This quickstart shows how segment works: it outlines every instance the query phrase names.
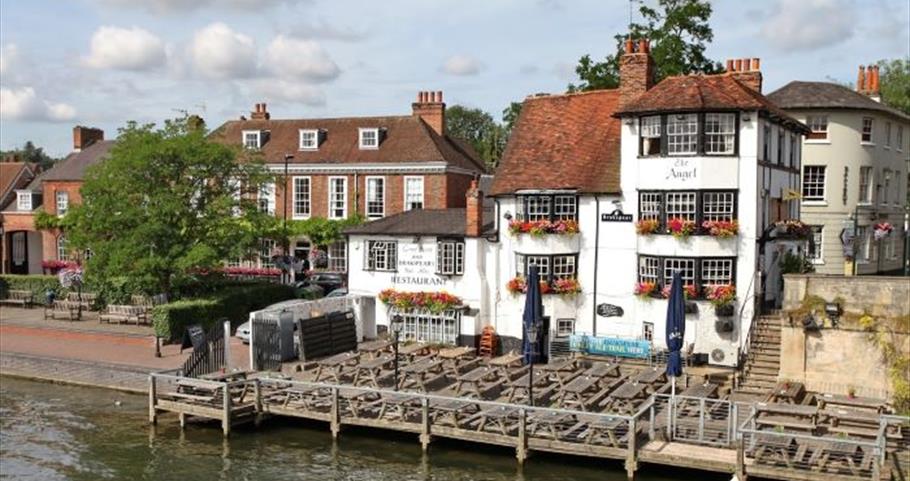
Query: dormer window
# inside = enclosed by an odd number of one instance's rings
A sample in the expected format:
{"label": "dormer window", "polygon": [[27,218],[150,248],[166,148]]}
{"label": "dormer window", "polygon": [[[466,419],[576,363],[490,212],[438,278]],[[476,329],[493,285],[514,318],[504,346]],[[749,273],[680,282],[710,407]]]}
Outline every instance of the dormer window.
{"label": "dormer window", "polygon": [[262,144],[261,145],[262,132],[258,130],[244,130],[242,134],[242,138],[244,147],[248,149],[260,149]]}
{"label": "dormer window", "polygon": [[299,146],[300,150],[318,150],[319,146],[319,131],[316,129],[299,129]]}
{"label": "dormer window", "polygon": [[379,145],[379,139],[380,129],[376,128],[359,128],[359,143],[360,149],[378,149]]}
{"label": "dormer window", "polygon": [[21,211],[30,211],[33,209],[32,196],[32,191],[17,191],[17,209]]}

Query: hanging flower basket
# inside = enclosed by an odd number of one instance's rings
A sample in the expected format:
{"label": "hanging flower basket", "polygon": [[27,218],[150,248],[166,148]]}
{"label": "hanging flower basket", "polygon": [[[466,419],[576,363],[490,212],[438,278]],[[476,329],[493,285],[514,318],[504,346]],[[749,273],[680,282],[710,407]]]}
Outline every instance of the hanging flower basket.
{"label": "hanging flower basket", "polygon": [[731,302],[730,304],[715,305],[715,315],[718,317],[732,317],[735,311],[734,306]]}
{"label": "hanging flower basket", "polygon": [[734,220],[729,221],[706,221],[702,223],[702,227],[709,235],[720,238],[727,238],[736,236],[739,230],[738,221]]}
{"label": "hanging flower basket", "polygon": [[791,219],[774,222],[778,238],[786,237],[800,239],[808,238],[811,233],[811,227],[799,220]]}
{"label": "hanging flower basket", "polygon": [[527,233],[537,237],[549,234],[564,235],[573,235],[579,232],[578,222],[574,220],[563,220],[549,221],[545,220],[539,221],[524,221],[514,220],[509,223],[509,231],[513,236]]}
{"label": "hanging flower basket", "polygon": [[641,219],[636,222],[636,232],[640,235],[649,235],[654,233],[658,231],[660,225],[658,220],[654,219]]}
{"label": "hanging flower basket", "polygon": [[719,317],[731,317],[734,313],[734,302],[736,295],[736,290],[734,285],[730,284],[717,284],[713,285],[709,285],[705,287],[705,296],[715,307],[715,314]]}
{"label": "hanging flower basket", "polygon": [[640,282],[635,284],[634,290],[634,294],[640,298],[645,300],[649,300],[656,291],[657,287],[656,283],[650,282]]}
{"label": "hanging flower basket", "polygon": [[675,237],[682,239],[688,238],[695,230],[696,225],[694,221],[678,218],[671,218],[667,220],[667,230]]}
{"label": "hanging flower basket", "polygon": [[883,239],[889,236],[893,231],[893,227],[891,223],[885,222],[880,222],[882,223],[875,224],[873,228],[873,236],[874,240],[878,241]]}
{"label": "hanging flower basket", "polygon": [[438,313],[458,307],[463,304],[462,300],[458,297],[444,292],[408,292],[398,291],[394,289],[385,289],[379,293],[378,299],[385,304],[396,308],[403,311],[415,309],[425,309],[433,313]]}

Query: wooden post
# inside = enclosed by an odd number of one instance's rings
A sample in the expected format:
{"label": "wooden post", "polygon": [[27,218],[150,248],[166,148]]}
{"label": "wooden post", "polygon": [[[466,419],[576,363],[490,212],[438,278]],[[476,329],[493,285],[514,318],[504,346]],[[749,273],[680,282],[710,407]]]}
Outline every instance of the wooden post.
{"label": "wooden post", "polygon": [[741,439],[739,439],[736,444],[737,454],[736,460],[735,475],[738,481],[747,481],[747,475],[745,471],[745,456],[744,441]]}
{"label": "wooden post", "polygon": [[230,436],[231,418],[231,398],[230,383],[224,383],[223,388],[223,412],[222,427],[224,436]]}
{"label": "wooden post", "polygon": [[[649,440],[653,441],[655,437],[655,429],[654,429],[656,413],[655,407],[655,403],[652,403],[649,409]],[[655,401],[658,398],[654,397]]]}
{"label": "wooden post", "polygon": [[337,439],[340,431],[340,418],[339,395],[339,389],[336,387],[332,387],[332,400],[331,409],[330,428],[333,439]]}
{"label": "wooden post", "polygon": [[149,389],[148,393],[149,403],[149,423],[153,425],[157,423],[156,402],[156,379],[154,375],[150,373],[149,378]]}
{"label": "wooden post", "polygon": [[637,471],[637,427],[635,418],[629,419],[628,446],[627,456],[625,462],[625,466],[628,480],[634,480],[636,469]]}
{"label": "wooden post", "polygon": [[528,456],[526,429],[527,414],[525,409],[520,409],[519,412],[518,437],[516,448],[516,457],[519,464],[523,464]]}
{"label": "wooden post", "polygon": [[423,452],[427,452],[431,441],[430,426],[429,405],[428,398],[421,398],[422,404],[422,431],[420,435],[420,440]]}
{"label": "wooden post", "polygon": [[882,480],[882,467],[881,460],[882,458],[880,449],[877,447],[873,450],[872,471],[872,479],[876,481]]}
{"label": "wooden post", "polygon": [[699,401],[699,413],[698,436],[698,441],[704,441],[705,417],[705,411],[706,407],[705,402],[705,398],[701,398]]}
{"label": "wooden post", "polygon": [[186,424],[186,414],[182,412],[180,412],[179,414],[178,412],[179,425],[182,431],[185,428]]}
{"label": "wooden post", "polygon": [[261,390],[260,379],[256,378],[254,381],[255,410],[255,418],[254,423],[256,427],[260,427],[262,416],[262,407]]}

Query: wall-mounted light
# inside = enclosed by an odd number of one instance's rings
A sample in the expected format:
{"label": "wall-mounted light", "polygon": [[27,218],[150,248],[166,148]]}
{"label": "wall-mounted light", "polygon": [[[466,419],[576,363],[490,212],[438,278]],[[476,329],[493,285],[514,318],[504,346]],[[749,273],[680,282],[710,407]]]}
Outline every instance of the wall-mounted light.
{"label": "wall-mounted light", "polygon": [[627,118],[625,125],[630,127],[634,126],[635,122],[633,118]]}
{"label": "wall-mounted light", "polygon": [[744,113],[741,118],[744,122],[747,122],[751,121],[751,115],[748,113]]}
{"label": "wall-mounted light", "polygon": [[508,211],[506,211],[503,216],[505,220],[511,220],[512,218],[512,214]]}

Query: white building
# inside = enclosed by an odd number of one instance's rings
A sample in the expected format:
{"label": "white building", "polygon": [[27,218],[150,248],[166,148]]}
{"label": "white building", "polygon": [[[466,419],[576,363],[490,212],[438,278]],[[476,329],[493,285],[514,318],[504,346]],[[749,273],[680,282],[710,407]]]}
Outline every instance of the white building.
{"label": "white building", "polygon": [[[775,303],[780,295],[778,259],[785,251],[799,248],[804,242],[775,239],[774,221],[799,218],[799,136],[808,130],[760,95],[761,79],[757,60],[729,62],[727,74],[672,77],[652,86],[653,66],[646,41],[627,45],[622,61],[620,89],[527,98],[489,193],[495,202],[488,235],[476,238],[476,248],[466,248],[465,275],[440,286],[463,297],[474,315],[460,326],[464,335],[477,335],[486,324],[495,328],[505,349],[521,346],[524,297],[517,290],[529,264],[537,264],[551,294],[543,295],[548,345],[566,349],[570,335],[586,335],[589,345],[598,344],[600,351],[664,349],[666,302],[659,294],[677,269],[695,290],[694,311],[687,318],[686,340],[694,354],[706,355],[714,365],[735,365],[760,301]],[[351,292],[367,294],[389,286],[388,280],[355,268],[358,249],[382,236],[359,237],[351,233]],[[719,317],[704,295],[706,286],[734,285],[737,293],[732,314]],[[738,232],[729,238],[712,237],[702,225],[707,221],[738,222]],[[653,282],[657,289],[652,296],[635,296],[638,282]],[[668,232],[676,221],[694,230],[680,239]],[[649,220],[655,232],[640,236],[636,225]],[[520,232],[531,229],[549,232]]]}
{"label": "white building", "polygon": [[[810,127],[812,131],[803,142],[802,219],[812,226],[815,241],[809,255],[817,272],[825,274],[901,274],[905,260],[905,218],[907,203],[907,175],[910,168],[910,116],[881,103],[877,66],[866,70],[860,65],[856,91],[833,83],[793,81],[769,95],[770,99]],[[875,225],[892,227],[890,233],[876,233]]]}

